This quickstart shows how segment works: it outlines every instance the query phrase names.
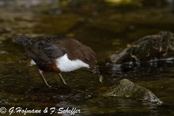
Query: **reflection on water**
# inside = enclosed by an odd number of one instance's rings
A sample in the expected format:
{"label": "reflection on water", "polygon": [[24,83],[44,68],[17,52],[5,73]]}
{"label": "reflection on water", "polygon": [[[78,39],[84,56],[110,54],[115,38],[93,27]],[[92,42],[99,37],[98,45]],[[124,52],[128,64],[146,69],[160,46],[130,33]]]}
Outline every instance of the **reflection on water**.
{"label": "reflection on water", "polygon": [[[166,60],[168,59],[161,61],[153,61],[146,63],[139,64],[127,63],[120,65],[122,64],[109,64],[108,62],[107,67],[109,68],[110,66],[110,69],[108,71],[113,78],[118,76],[124,78],[129,78],[131,77],[136,78],[134,77],[139,78],[145,78],[147,79],[152,77],[150,76],[156,75],[162,72],[164,73],[164,72],[168,73],[172,73],[174,69],[173,70],[174,65],[174,61],[173,59],[171,60]],[[148,76],[150,77],[147,77]]]}
{"label": "reflection on water", "polygon": [[[102,84],[98,81],[98,77],[83,69],[68,73],[62,73],[69,86],[64,86],[59,79],[57,74],[51,73],[44,73],[47,80],[54,88],[46,88],[43,81],[37,72],[37,67],[29,67],[29,59],[22,47],[12,41],[13,37],[19,34],[26,34],[32,37],[39,38],[50,35],[67,35],[76,38],[96,51],[98,60],[102,62],[112,52],[121,50],[134,41],[143,36],[158,33],[159,31],[166,30],[174,32],[174,17],[168,13],[169,3],[172,10],[173,8],[173,0],[156,0],[152,1],[150,0],[136,1],[141,2],[142,6],[126,4],[127,5],[121,4],[120,6],[112,5],[114,0],[103,0],[99,1],[89,0],[35,0],[0,0],[0,19],[1,23],[0,28],[0,82],[0,105],[9,107],[14,106],[27,107],[31,109],[35,108],[56,107],[77,107],[83,112],[79,115],[133,115],[173,115],[174,105],[174,99],[173,61],[167,62],[156,62],[138,65],[128,65],[126,64],[121,66],[115,65],[105,65],[105,63],[101,63],[99,68],[104,78],[104,83]],[[156,106],[150,103],[141,103],[143,102],[125,98],[113,98],[115,97],[105,98],[101,97],[101,94],[107,90],[112,84],[123,78],[127,78],[134,82],[151,90],[164,102],[164,106]],[[24,6],[24,9],[18,10],[19,6]],[[161,4],[161,6],[157,8],[157,4]]]}

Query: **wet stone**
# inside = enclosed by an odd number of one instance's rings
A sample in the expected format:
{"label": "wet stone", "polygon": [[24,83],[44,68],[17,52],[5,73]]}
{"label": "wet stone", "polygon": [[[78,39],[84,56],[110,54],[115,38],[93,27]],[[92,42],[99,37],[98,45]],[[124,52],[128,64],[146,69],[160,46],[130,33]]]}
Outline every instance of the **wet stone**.
{"label": "wet stone", "polygon": [[154,94],[149,90],[141,86],[137,85],[136,84],[132,82],[127,79],[123,79],[121,80],[110,88],[110,89],[102,95],[106,96],[110,96],[125,97],[134,99],[143,101],[147,101],[152,103],[156,103],[157,105],[161,105],[163,102]]}
{"label": "wet stone", "polygon": [[170,32],[160,32],[159,34],[146,36],[136,41],[131,45],[119,53],[113,54],[110,58],[111,62],[117,64],[121,64],[129,62],[137,63],[158,60],[162,60],[166,59],[171,58],[174,56],[174,34]]}

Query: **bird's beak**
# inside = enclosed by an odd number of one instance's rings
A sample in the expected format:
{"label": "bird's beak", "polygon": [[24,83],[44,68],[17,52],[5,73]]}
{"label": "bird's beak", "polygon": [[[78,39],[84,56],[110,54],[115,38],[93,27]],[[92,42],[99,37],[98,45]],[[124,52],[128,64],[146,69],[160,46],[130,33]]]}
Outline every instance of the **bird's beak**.
{"label": "bird's beak", "polygon": [[99,80],[102,84],[103,80],[103,77],[100,73],[100,72],[97,67],[93,68],[92,69],[92,73],[94,74],[98,74],[99,76]]}

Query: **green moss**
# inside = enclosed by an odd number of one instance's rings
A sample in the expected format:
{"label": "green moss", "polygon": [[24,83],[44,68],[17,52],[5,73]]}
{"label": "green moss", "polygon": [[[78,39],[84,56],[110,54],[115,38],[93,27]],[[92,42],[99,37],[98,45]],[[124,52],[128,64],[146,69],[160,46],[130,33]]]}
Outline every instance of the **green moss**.
{"label": "green moss", "polygon": [[124,5],[130,5],[135,6],[142,7],[143,4],[138,0],[105,0],[105,1],[110,3],[112,5],[117,5],[115,6]]}
{"label": "green moss", "polygon": [[138,100],[147,101],[154,103],[161,104],[162,104],[162,103],[159,98],[158,98],[149,90],[141,86],[137,85],[130,81],[126,79],[123,79],[121,80],[113,86],[106,92],[102,95],[107,96],[111,96],[126,97]]}

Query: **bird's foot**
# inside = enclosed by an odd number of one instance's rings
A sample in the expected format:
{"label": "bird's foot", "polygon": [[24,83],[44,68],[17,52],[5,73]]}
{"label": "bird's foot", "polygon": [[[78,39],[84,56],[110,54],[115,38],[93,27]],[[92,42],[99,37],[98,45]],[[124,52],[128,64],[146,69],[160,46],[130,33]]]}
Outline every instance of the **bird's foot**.
{"label": "bird's foot", "polygon": [[48,88],[51,88],[53,86],[47,85]]}

